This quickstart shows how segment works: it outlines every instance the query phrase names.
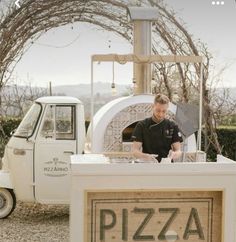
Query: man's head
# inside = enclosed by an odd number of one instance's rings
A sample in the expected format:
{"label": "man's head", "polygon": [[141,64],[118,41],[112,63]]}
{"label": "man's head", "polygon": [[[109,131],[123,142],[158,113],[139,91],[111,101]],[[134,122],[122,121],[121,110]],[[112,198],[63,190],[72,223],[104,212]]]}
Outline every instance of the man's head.
{"label": "man's head", "polygon": [[161,94],[157,94],[154,99],[153,110],[153,114],[155,118],[159,121],[163,120],[166,116],[169,105],[170,100],[169,99],[166,95]]}

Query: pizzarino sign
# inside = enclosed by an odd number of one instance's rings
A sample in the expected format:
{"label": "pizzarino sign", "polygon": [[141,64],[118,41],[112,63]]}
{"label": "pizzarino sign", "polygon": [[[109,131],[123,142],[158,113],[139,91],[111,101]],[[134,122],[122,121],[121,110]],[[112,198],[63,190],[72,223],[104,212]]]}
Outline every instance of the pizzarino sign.
{"label": "pizzarino sign", "polygon": [[96,192],[86,191],[87,207],[85,210],[86,224],[85,232],[86,242],[120,242],[127,241],[131,242],[136,241],[167,241],[190,242],[222,242],[222,204],[223,192],[221,191],[125,191],[110,191]]}

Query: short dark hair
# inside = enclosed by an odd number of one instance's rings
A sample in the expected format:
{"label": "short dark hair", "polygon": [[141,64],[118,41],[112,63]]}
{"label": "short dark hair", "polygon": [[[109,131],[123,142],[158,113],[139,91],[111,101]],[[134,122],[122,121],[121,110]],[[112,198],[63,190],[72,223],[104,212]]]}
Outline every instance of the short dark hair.
{"label": "short dark hair", "polygon": [[154,99],[154,104],[158,103],[163,104],[169,104],[170,100],[169,99],[166,95],[162,94],[156,94],[155,98]]}

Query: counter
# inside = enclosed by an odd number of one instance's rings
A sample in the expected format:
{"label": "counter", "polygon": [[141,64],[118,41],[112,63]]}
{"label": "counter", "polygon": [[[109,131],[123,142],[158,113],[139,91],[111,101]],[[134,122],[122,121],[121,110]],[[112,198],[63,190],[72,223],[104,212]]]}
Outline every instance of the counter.
{"label": "counter", "polygon": [[126,164],[110,164],[101,156],[93,156],[90,160],[88,155],[86,160],[76,155],[71,158],[72,179],[71,184],[70,229],[71,242],[88,242],[157,241],[195,242],[199,241],[214,242],[236,242],[236,163],[222,156],[217,156],[217,162],[157,164],[150,163]]}

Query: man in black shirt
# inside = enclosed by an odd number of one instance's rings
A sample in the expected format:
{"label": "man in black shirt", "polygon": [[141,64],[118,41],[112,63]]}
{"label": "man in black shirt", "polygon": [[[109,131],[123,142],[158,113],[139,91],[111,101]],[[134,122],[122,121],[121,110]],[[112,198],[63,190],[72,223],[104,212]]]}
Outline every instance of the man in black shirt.
{"label": "man in black shirt", "polygon": [[174,159],[178,159],[181,155],[181,146],[180,144],[183,140],[180,132],[177,125],[173,121],[166,119],[166,116],[169,104],[169,98],[162,94],[157,94],[155,97],[153,107],[153,116],[138,122],[132,134],[133,146],[132,148],[134,156],[142,160],[152,161],[156,161],[156,158],[160,162],[162,158],[166,158],[170,153],[169,158]]}

